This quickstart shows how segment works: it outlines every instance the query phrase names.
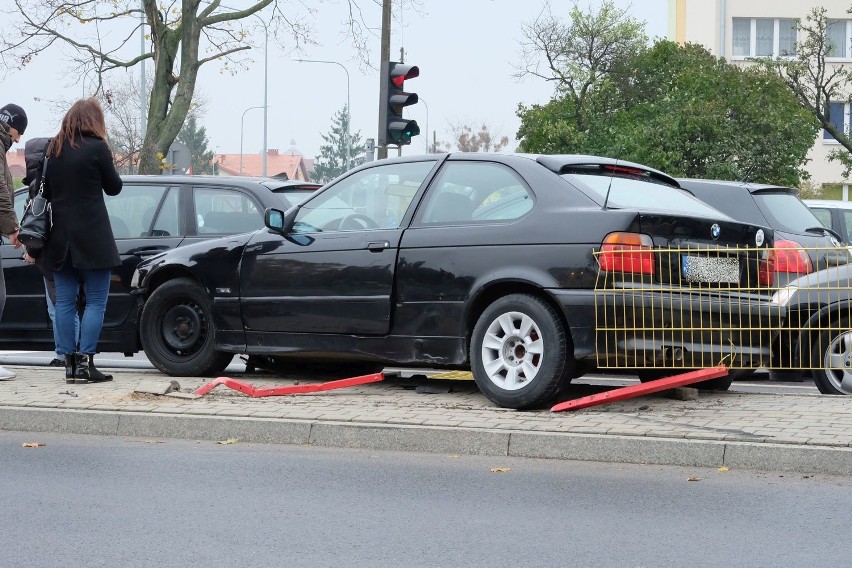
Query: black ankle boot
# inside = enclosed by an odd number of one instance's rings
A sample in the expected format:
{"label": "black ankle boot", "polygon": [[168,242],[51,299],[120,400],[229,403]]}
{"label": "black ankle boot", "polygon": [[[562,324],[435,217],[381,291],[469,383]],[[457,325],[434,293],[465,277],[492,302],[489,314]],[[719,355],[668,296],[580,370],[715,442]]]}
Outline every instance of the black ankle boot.
{"label": "black ankle boot", "polygon": [[112,375],[103,373],[96,368],[94,362],[94,355],[88,355],[88,380],[92,382],[101,382],[110,381],[113,379]]}
{"label": "black ankle boot", "polygon": [[76,375],[76,355],[72,354],[68,354],[64,356],[65,371],[65,375],[66,383],[74,383]]}
{"label": "black ankle boot", "polygon": [[74,382],[80,384],[84,384],[89,382],[89,373],[88,369],[89,363],[89,356],[85,354],[78,354],[74,355],[76,359],[75,364],[75,378]]}

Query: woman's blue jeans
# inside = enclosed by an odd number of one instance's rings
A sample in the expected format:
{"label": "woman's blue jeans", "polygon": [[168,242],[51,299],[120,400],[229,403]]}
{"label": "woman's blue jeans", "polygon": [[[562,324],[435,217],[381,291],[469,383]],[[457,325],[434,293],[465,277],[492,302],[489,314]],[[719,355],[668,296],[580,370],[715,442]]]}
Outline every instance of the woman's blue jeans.
{"label": "woman's blue jeans", "polygon": [[[55,305],[54,301],[51,297],[50,288],[51,284],[54,288],[54,296],[55,294],[55,281],[52,285],[47,278],[44,278],[45,288],[45,294],[48,314],[53,331],[54,343],[54,350],[59,357],[63,354],[58,351],[59,339],[59,329],[56,323],[55,312]],[[75,344],[79,339],[79,316],[75,310]]]}
{"label": "woman's blue jeans", "polygon": [[[103,322],[108,296],[111,278],[111,269],[78,270],[73,267],[69,258],[61,270],[54,274],[56,288],[55,323],[58,330],[57,352],[62,355],[78,353],[93,355],[97,352],[97,345]],[[86,302],[83,314],[79,324],[79,347],[77,343],[75,328],[75,321],[79,288],[81,284],[84,286]]]}

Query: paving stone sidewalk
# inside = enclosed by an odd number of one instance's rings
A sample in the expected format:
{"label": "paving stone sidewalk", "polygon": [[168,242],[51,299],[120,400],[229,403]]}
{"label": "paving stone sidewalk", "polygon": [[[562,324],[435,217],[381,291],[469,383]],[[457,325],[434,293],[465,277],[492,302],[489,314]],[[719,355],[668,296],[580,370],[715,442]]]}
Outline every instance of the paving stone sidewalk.
{"label": "paving stone sidewalk", "polygon": [[[0,430],[26,430],[211,439],[234,437],[247,441],[314,444],[385,449],[503,455],[685,465],[736,465],[753,469],[782,469],[852,475],[852,397],[704,392],[695,400],[675,400],[660,394],[574,411],[516,411],[497,407],[482,396],[471,382],[392,377],[382,382],[313,394],[252,398],[221,385],[201,398],[179,398],[206,383],[209,379],[168,377],[151,370],[112,370],[116,380],[102,384],[65,385],[61,370],[38,367],[11,367],[19,374],[14,381],[0,382]],[[162,381],[177,380],[183,394],[162,396],[134,392],[141,381]],[[294,384],[293,380],[265,375],[234,375],[258,387]],[[572,384],[569,398],[600,392],[607,388]]]}

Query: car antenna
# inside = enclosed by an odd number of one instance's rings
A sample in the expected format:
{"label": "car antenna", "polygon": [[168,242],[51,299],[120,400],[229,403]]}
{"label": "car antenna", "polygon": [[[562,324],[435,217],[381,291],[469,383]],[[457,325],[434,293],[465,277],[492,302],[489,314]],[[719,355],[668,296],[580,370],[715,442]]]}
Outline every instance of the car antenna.
{"label": "car antenna", "polygon": [[749,183],[749,176],[756,165],[757,164],[753,163],[748,167],[747,167],[743,175],[743,177],[740,183]]}
{"label": "car antenna", "polygon": [[[615,174],[614,170],[610,176],[607,191],[605,195],[605,199],[601,210],[606,210],[609,197],[612,185],[613,178]],[[620,160],[621,148],[620,148],[613,168],[617,168]]]}

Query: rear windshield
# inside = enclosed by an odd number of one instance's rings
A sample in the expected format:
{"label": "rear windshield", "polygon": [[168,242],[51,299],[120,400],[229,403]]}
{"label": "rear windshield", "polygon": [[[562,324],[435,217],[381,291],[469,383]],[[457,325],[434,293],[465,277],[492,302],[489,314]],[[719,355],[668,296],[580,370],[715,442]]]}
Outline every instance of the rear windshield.
{"label": "rear windshield", "polygon": [[820,222],[805,204],[795,195],[785,192],[760,192],[754,194],[754,199],[761,211],[774,229],[790,232],[804,234],[806,229],[823,226]]}
{"label": "rear windshield", "polygon": [[602,206],[605,200],[607,208],[650,210],[680,214],[684,214],[716,219],[729,220],[729,217],[677,187],[637,179],[577,174],[573,173],[561,175]]}

